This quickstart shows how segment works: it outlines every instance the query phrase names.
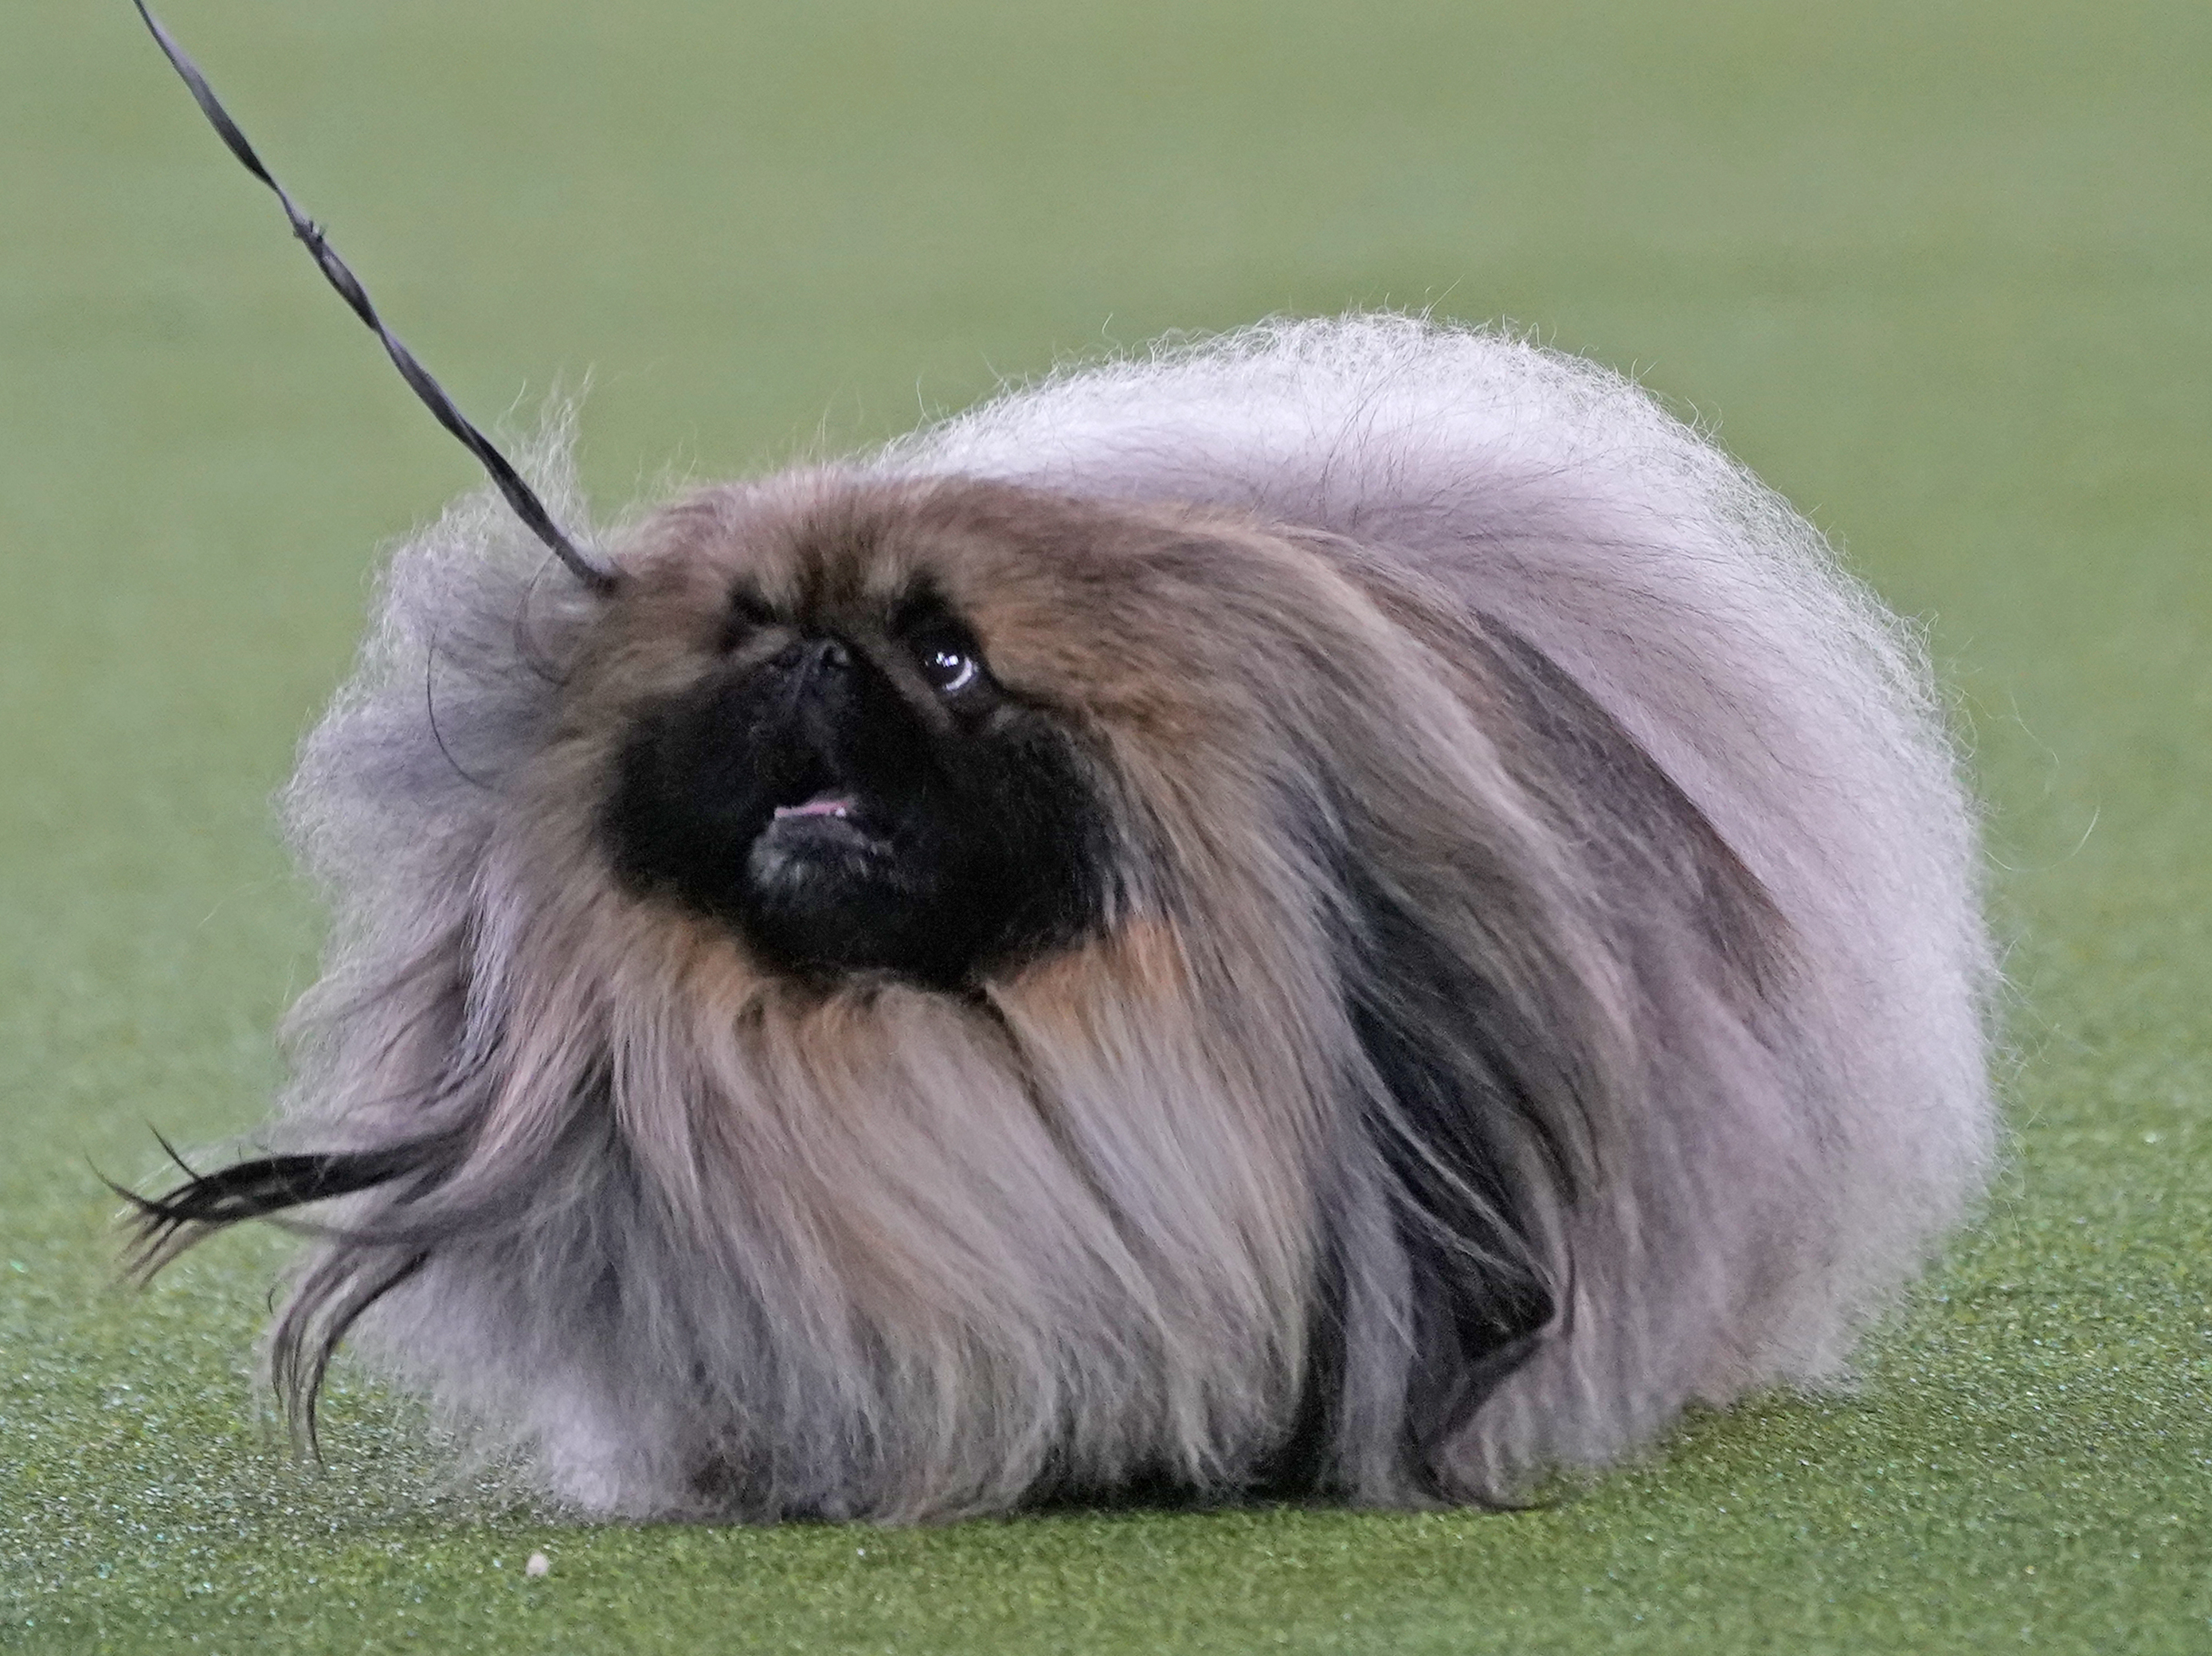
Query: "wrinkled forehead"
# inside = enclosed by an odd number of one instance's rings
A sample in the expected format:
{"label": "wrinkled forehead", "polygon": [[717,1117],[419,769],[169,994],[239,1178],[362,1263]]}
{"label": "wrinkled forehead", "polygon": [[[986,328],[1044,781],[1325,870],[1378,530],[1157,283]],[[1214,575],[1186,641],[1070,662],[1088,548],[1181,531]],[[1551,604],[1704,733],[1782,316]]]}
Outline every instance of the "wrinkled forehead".
{"label": "wrinkled forehead", "polygon": [[726,486],[700,492],[660,511],[641,527],[624,561],[631,579],[620,610],[672,641],[700,629],[714,631],[733,605],[756,607],[798,623],[881,619],[925,579],[919,543],[906,525],[913,506],[896,491],[860,488],[831,477],[802,475],[760,484]]}
{"label": "wrinkled forehead", "polygon": [[1167,511],[1109,506],[969,479],[886,482],[832,473],[799,473],[758,484],[708,490],[669,507],[642,528],[633,557],[622,630],[641,648],[712,650],[736,610],[799,628],[876,636],[927,615],[957,622],[975,634],[1002,682],[1044,691],[1082,684],[1103,690],[1127,674],[1168,667],[1160,653],[1189,640],[1196,615],[1217,605],[1241,550],[1220,524]]}
{"label": "wrinkled forehead", "polygon": [[1117,742],[1185,754],[1205,742],[1234,751],[1272,718],[1266,684],[1295,682],[1315,658],[1359,660],[1387,640],[1345,630],[1358,615],[1381,622],[1316,549],[1264,525],[1221,512],[1094,502],[967,479],[886,483],[851,476],[795,474],[763,484],[708,491],[668,509],[642,531],[593,662],[570,695],[587,720],[619,717],[641,699],[680,690],[726,660],[730,640],[761,621],[836,634],[880,660],[927,636],[914,623],[954,622],[965,630],[996,684],[1013,701]]}
{"label": "wrinkled forehead", "polygon": [[799,624],[883,623],[921,594],[952,603],[979,604],[1010,580],[1023,585],[1049,585],[1060,556],[1085,557],[1086,534],[1055,501],[1000,486],[953,482],[884,483],[829,474],[799,473],[759,483],[705,490],[661,512],[643,528],[631,566],[640,598],[672,620],[679,610],[717,615],[731,603],[760,605],[784,621]]}

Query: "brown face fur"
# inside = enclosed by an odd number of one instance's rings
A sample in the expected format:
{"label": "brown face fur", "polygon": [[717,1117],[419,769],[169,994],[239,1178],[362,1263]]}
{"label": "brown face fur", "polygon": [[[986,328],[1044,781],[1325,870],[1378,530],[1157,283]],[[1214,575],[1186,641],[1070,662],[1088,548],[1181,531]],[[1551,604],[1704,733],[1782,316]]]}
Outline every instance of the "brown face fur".
{"label": "brown face fur", "polygon": [[[872,486],[804,477],[694,497],[650,525],[624,584],[582,653],[564,697],[561,733],[546,755],[549,810],[574,806],[574,790],[603,796],[600,842],[630,895],[725,921],[767,968],[818,980],[873,970],[944,987],[1000,977],[1167,901],[1161,875],[1179,868],[1201,883],[1231,846],[1272,840],[1286,778],[1262,773],[1284,707],[1268,706],[1267,681],[1302,665],[1284,660],[1287,619],[1332,649],[1316,618],[1364,608],[1318,555],[1216,514],[1122,511],[981,483]],[[959,664],[953,694],[932,670]],[[1348,662],[1370,640],[1336,642]]]}
{"label": "brown face fur", "polygon": [[823,982],[866,972],[952,988],[1097,934],[1116,899],[1109,875],[1111,816],[1093,745],[1045,697],[1008,683],[938,565],[945,532],[849,500],[788,519],[674,524],[692,543],[661,550],[604,631],[611,673],[585,676],[581,702],[611,713],[615,728],[599,821],[600,844],[629,891],[726,924],[769,968]]}

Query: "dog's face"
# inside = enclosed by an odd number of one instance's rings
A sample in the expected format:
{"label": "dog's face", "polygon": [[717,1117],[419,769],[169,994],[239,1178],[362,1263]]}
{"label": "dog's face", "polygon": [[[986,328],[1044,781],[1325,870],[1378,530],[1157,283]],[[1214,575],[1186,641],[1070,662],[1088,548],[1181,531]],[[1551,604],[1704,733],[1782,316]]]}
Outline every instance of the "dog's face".
{"label": "dog's face", "polygon": [[606,660],[616,678],[646,682],[623,701],[623,728],[611,734],[598,834],[619,880],[634,895],[672,902],[734,928],[763,965],[805,978],[877,971],[941,987],[1079,939],[1095,930],[1108,897],[1111,816],[1063,687],[1034,682],[1042,666],[992,646],[1007,616],[986,591],[1021,552],[1017,526],[979,537],[893,501],[875,511],[767,509],[724,496],[671,519],[678,549],[647,564],[613,628],[619,643]]}

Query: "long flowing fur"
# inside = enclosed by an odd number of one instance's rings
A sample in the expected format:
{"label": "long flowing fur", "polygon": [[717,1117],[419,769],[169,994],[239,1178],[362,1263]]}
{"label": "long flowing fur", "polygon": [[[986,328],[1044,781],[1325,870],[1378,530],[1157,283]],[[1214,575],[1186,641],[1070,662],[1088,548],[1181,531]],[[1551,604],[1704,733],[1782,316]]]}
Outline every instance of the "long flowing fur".
{"label": "long flowing fur", "polygon": [[[543,552],[488,494],[469,498],[395,557],[362,670],[307,747],[287,804],[299,847],[337,909],[326,974],[298,1009],[283,1155],[146,1204],[156,1257],[214,1223],[337,1194],[272,1338],[276,1374],[308,1402],[331,1344],[355,1324],[374,1361],[527,1446],[553,1489],[590,1510],[642,1514],[938,1518],[1117,1488],[1319,1490],[1369,1504],[1504,1499],[1546,1467],[1600,1464],[1649,1439],[1688,1404],[1824,1378],[1977,1190],[1990,1148],[1973,830],[1918,648],[1785,505],[1642,391],[1604,371],[1503,335],[1370,317],[1277,325],[1056,377],[851,464],[694,496],[621,538],[627,566],[683,569],[754,525],[847,512],[958,532],[1112,546],[1111,569],[1012,564],[986,583],[1013,671],[1079,684],[1086,761],[1115,810],[1112,913],[1102,934],[963,995],[873,980],[826,990],[779,982],[712,929],[624,899],[593,852],[584,806],[623,696],[644,693],[654,641],[607,642],[599,594],[544,576]],[[553,509],[579,522],[552,448]]]}

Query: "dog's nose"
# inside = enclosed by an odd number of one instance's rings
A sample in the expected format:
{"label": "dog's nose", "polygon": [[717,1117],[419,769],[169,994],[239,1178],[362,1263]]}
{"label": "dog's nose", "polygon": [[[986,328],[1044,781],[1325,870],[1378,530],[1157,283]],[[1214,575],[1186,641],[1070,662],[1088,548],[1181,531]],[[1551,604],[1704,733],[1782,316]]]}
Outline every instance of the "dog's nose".
{"label": "dog's nose", "polygon": [[851,666],[851,652],[842,641],[833,637],[805,637],[794,640],[776,657],[775,666],[801,681],[823,670],[842,671]]}

